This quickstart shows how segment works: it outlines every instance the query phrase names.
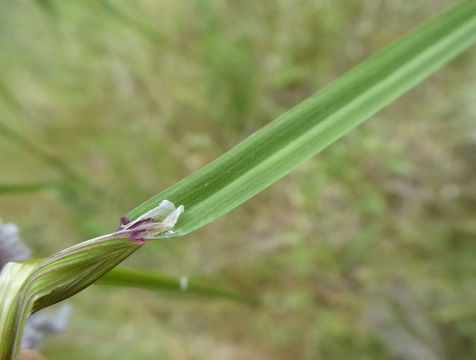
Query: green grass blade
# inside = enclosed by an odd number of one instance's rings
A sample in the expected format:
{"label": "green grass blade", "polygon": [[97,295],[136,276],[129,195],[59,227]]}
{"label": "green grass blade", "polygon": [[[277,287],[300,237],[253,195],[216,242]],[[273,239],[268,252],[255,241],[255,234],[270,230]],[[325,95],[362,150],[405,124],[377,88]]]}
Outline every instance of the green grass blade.
{"label": "green grass blade", "polygon": [[108,0],[97,0],[97,2],[103,9],[106,13],[114,17],[118,21],[134,29],[139,33],[145,37],[157,43],[160,43],[164,41],[164,39],[159,32],[140,19],[136,18],[132,15],[128,14],[119,7],[116,2],[112,2]]}
{"label": "green grass blade", "polygon": [[41,191],[48,190],[60,187],[59,184],[53,183],[28,183],[24,184],[0,184],[0,195],[5,194],[12,194],[23,193],[36,192]]}
{"label": "green grass blade", "polygon": [[242,294],[237,291],[203,281],[198,280],[185,277],[176,277],[168,275],[154,273],[149,271],[135,269],[123,267],[116,267],[98,280],[98,284],[119,286],[140,288],[149,290],[166,291],[178,293],[185,293],[207,297],[214,297],[238,301],[250,304],[258,304],[259,301],[249,296]]}
{"label": "green grass blade", "polygon": [[[57,170],[64,178],[63,189],[67,183],[74,184],[82,194],[85,194],[90,197],[105,199],[109,197],[106,191],[92,183],[88,178],[79,173],[60,157],[54,154],[51,154],[22,134],[4,123],[0,121],[0,137],[3,137],[25,150],[34,155],[52,168]],[[8,100],[14,109],[18,111],[19,109],[14,100]],[[4,86],[2,91],[1,83],[0,82],[0,96],[8,93]],[[9,94],[12,99],[14,95]]]}
{"label": "green grass blade", "polygon": [[2,313],[0,317],[0,360],[17,359],[24,324],[28,316],[43,308],[63,300],[77,293],[94,282],[138,249],[141,245],[133,242],[129,239],[106,236],[84,242],[62,251],[42,261],[12,262],[5,265],[0,275],[0,302],[2,309]]}
{"label": "green grass blade", "polygon": [[150,212],[146,212],[139,221],[126,223],[122,221],[119,229],[115,232],[83,242],[61,251],[43,260],[34,260],[26,262],[11,262],[4,266],[0,275],[0,307],[2,311],[0,318],[0,360],[17,359],[19,351],[20,342],[26,320],[28,316],[46,307],[61,301],[77,293],[90,285],[112,269],[142,246],[146,237],[165,231],[170,231],[174,226],[183,209],[168,202],[164,202]]}
{"label": "green grass blade", "polygon": [[[20,337],[22,332],[17,323],[17,319],[20,314],[20,310],[18,306],[18,294],[23,284],[31,273],[36,265],[35,263],[27,262],[11,262],[5,265],[0,274],[0,302],[1,306],[0,319],[0,359],[3,360],[14,358],[15,353],[16,339]],[[27,316],[21,319],[25,321]]]}
{"label": "green grass blade", "polygon": [[312,97],[304,101],[269,124],[205,167],[147,201],[126,215],[132,219],[158,204],[163,198],[178,204],[183,204],[186,210],[176,226],[176,235],[186,234],[205,225],[234,208],[287,174],[297,166],[338,139],[471,46],[476,41],[476,2],[469,0],[459,3],[401,39],[383,51],[367,60]]}
{"label": "green grass blade", "polygon": [[2,136],[23,148],[39,158],[40,158],[51,167],[56,169],[66,177],[71,178],[77,180],[82,183],[86,181],[66,164],[64,161],[55,155],[53,155],[44,150],[22,134],[15,130],[11,128],[2,122],[0,122],[0,136]]}
{"label": "green grass blade", "polygon": [[[0,274],[0,302],[2,309],[0,320],[0,360],[16,359],[23,326],[28,315],[42,308],[62,300],[82,290],[104,275],[141,246],[138,242],[143,234],[136,234],[137,230],[145,231],[144,238],[153,237],[160,233],[169,234],[161,236],[178,236],[195,230],[231,210],[288,173],[301,163],[339,138],[472,45],[476,39],[476,2],[468,0],[461,2],[403,38],[379,54],[366,61],[314,96],[306,100],[254,134],[212,163],[144,203],[127,215],[130,220],[142,218],[132,222],[122,221],[122,227],[117,232],[82,243],[60,252],[33,266],[29,263],[18,265],[10,262]],[[165,198],[178,205],[185,204],[185,213],[175,223],[183,208],[174,209],[173,223],[156,219],[160,205]],[[11,131],[0,123],[0,133],[34,149],[21,135]],[[143,275],[141,283],[144,287],[158,285],[158,280]],[[51,164],[61,168],[55,157],[46,157]],[[121,281],[126,281],[127,277],[123,271]],[[197,290],[206,291],[197,282]],[[129,239],[120,237],[128,232]],[[153,209],[154,216],[146,215]],[[164,231],[172,229],[174,224],[174,232]],[[171,209],[166,203],[164,208]]]}

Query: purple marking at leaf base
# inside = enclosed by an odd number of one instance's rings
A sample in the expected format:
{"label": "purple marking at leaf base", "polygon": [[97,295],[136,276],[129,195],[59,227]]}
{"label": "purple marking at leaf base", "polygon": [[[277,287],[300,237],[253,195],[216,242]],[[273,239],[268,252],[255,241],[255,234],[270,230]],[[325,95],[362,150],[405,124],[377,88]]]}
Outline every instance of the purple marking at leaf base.
{"label": "purple marking at leaf base", "polygon": [[133,242],[138,243],[144,243],[146,239],[145,238],[144,236],[147,231],[148,230],[143,229],[142,230],[132,231],[129,235],[129,237]]}
{"label": "purple marking at leaf base", "polygon": [[141,225],[155,222],[156,221],[152,218],[148,218],[141,220],[134,223],[127,228],[131,229],[135,229]]}
{"label": "purple marking at leaf base", "polygon": [[123,216],[120,219],[120,228],[126,227],[124,226],[128,224],[131,222],[127,217]]}
{"label": "purple marking at leaf base", "polygon": [[120,221],[121,225],[115,235],[117,237],[122,236],[122,237],[126,236],[134,242],[137,243],[144,243],[146,240],[148,231],[150,230],[150,226],[147,224],[153,224],[157,222],[154,218],[148,218],[137,221],[132,222],[125,217],[121,217]]}

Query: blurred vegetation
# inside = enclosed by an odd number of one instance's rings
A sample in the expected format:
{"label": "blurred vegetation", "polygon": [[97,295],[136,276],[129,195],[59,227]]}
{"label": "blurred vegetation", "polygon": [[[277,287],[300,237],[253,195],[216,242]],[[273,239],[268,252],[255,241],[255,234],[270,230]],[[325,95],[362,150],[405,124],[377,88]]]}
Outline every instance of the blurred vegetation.
{"label": "blurred vegetation", "polygon": [[[52,359],[463,359],[476,358],[476,150],[475,53],[473,49],[289,176],[223,218],[185,238],[151,244],[127,261],[128,265],[170,274],[213,278],[264,298],[265,306],[259,310],[225,302],[134,290],[92,287],[70,300],[75,308],[70,331],[49,341],[43,352]],[[115,229],[121,216],[147,198],[203,166],[272,119],[452,2],[448,0],[343,1],[194,1],[24,0],[0,4],[0,188],[17,187],[14,194],[0,193],[0,217],[21,227],[23,239],[41,257],[77,242]]]}

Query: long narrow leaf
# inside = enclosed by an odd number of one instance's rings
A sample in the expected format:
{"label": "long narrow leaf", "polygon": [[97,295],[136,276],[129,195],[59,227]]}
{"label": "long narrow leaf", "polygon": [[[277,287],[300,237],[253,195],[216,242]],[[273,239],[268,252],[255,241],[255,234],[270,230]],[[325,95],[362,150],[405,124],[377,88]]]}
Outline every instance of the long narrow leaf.
{"label": "long narrow leaf", "polygon": [[35,192],[47,190],[59,187],[61,185],[54,183],[29,183],[25,184],[0,184],[0,194],[15,194],[22,193]]}
{"label": "long narrow leaf", "polygon": [[176,227],[176,236],[186,234],[203,226],[231,210],[284,176],[300,164],[338,139],[434,72],[443,65],[472,45],[476,39],[476,1],[466,0],[459,3],[426,24],[413,31],[385,50],[369,59],[315,95],[301,103],[246,139],[241,143],[210,164],[142,204],[126,215],[132,219],[166,199],[184,205],[186,210]]}
{"label": "long narrow leaf", "polygon": [[[95,184],[91,183],[89,179],[80,174],[65,161],[59,157],[46,151],[35,143],[20,133],[4,123],[0,121],[0,137],[3,137],[19,146],[26,151],[40,159],[52,168],[56,169],[66,179],[78,186],[81,189],[85,191],[85,194],[91,195],[97,197],[105,198],[108,196],[103,189],[97,187]],[[0,91],[0,96],[2,95]]]}
{"label": "long narrow leaf", "polygon": [[[139,248],[146,238],[178,236],[195,230],[234,208],[288,173],[301,163],[339,138],[472,45],[476,39],[476,1],[466,0],[460,2],[430,22],[409,34],[387,49],[366,61],[314,96],[306,100],[253,135],[212,163],[131,211],[121,222],[121,227],[117,232],[79,244],[56,254],[35,266],[8,264],[0,277],[0,302],[2,309],[0,328],[0,360],[17,359],[19,342],[25,319],[29,314],[74,294],[98,279]],[[165,199],[185,206],[186,211],[171,232],[183,207],[177,208],[164,219],[155,219],[171,209]]]}
{"label": "long narrow leaf", "polygon": [[215,297],[238,301],[251,304],[257,304],[260,302],[257,299],[247,296],[236,291],[203,281],[186,277],[177,277],[161,274],[154,273],[149,271],[135,269],[124,267],[116,267],[109,272],[97,281],[98,284],[120,286],[132,287],[150,290],[175,292],[186,293],[208,297]]}

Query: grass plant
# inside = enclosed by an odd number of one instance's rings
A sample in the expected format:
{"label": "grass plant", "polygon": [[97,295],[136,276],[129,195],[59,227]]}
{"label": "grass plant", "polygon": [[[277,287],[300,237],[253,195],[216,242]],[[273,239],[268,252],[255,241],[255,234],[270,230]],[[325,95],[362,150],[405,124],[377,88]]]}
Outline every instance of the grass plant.
{"label": "grass plant", "polygon": [[[271,185],[308,159],[328,146],[473,45],[476,40],[476,3],[466,0],[458,3],[337,79],[322,90],[302,102],[244,140],[216,160],[127,213],[119,231],[68,248],[44,260],[33,263],[10,263],[2,273],[0,296],[4,305],[0,322],[2,337],[0,341],[1,360],[17,358],[22,325],[29,314],[73,295],[103,276],[102,281],[116,284],[149,287],[175,288],[182,286],[179,280],[128,269],[110,270],[144,245],[144,240],[182,236],[191,233],[225,214]],[[191,288],[200,293],[238,298],[243,296],[197,283],[191,282]],[[160,212],[164,200],[171,202],[178,208],[183,205],[186,210],[172,221],[166,220],[176,209],[164,213]],[[350,265],[358,258],[359,248],[348,259]],[[142,226],[142,220],[146,225],[137,233],[136,225]]]}

